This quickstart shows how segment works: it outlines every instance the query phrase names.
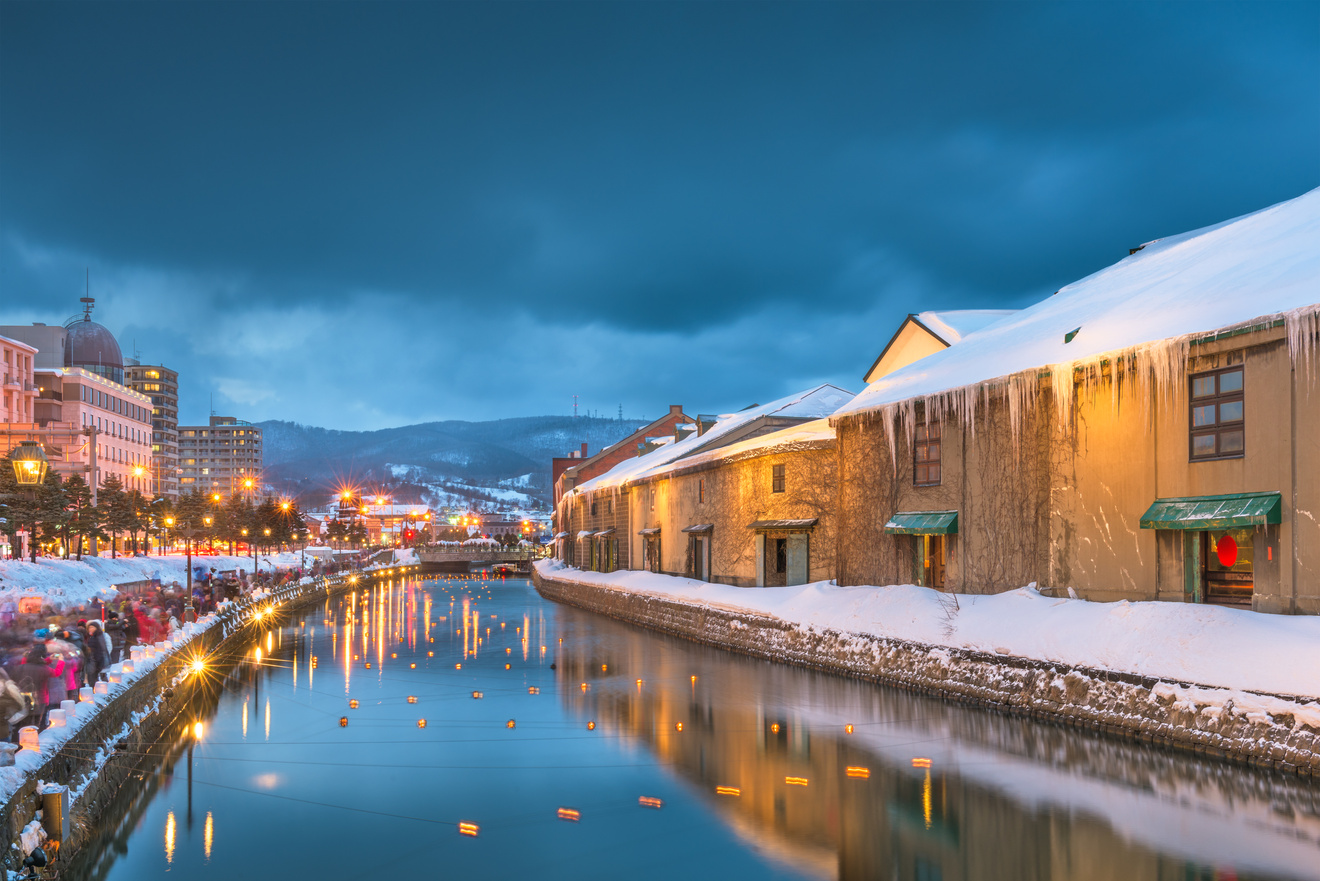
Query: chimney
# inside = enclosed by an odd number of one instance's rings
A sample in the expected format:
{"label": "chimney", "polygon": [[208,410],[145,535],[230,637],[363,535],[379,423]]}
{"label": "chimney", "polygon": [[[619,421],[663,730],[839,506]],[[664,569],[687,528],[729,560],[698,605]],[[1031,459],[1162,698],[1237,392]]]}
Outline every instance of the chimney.
{"label": "chimney", "polygon": [[588,457],[588,443],[581,443],[581,452],[580,457],[584,459]]}
{"label": "chimney", "polygon": [[669,414],[671,417],[682,418],[682,405],[669,405]]}

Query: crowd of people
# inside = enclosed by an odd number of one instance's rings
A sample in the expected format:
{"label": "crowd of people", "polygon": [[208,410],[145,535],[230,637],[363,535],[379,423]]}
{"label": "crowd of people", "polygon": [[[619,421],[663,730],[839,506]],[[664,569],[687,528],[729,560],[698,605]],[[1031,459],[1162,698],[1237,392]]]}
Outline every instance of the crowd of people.
{"label": "crowd of people", "polygon": [[[98,599],[62,614],[47,606],[40,614],[22,613],[13,602],[0,603],[0,742],[16,741],[19,729],[28,725],[44,728],[50,710],[59,708],[62,700],[78,698],[79,689],[102,679],[107,668],[128,658],[132,647],[169,640],[184,622],[187,588],[175,583],[152,582],[151,587],[126,593],[105,604]],[[262,571],[250,576],[244,570],[222,573],[199,565],[193,574],[192,607],[199,618],[253,592],[271,590],[297,581],[305,574],[322,575],[341,568],[343,564],[320,565],[319,560],[309,571],[298,567]]]}

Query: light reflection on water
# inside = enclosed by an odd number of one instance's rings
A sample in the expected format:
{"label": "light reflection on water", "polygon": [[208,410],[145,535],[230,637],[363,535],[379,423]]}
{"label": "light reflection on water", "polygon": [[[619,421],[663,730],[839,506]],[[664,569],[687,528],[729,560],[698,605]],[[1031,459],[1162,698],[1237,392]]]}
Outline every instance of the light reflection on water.
{"label": "light reflection on water", "polygon": [[[741,658],[546,603],[523,581],[400,581],[341,597],[292,621],[279,619],[229,676],[190,758],[182,740],[155,774],[115,805],[124,821],[88,850],[82,873],[99,879],[353,877],[382,872],[398,877],[444,874],[592,878],[754,877],[1111,879],[1320,877],[1320,796],[1296,779],[1235,769],[952,705],[858,682]],[[247,740],[249,702],[263,713],[264,739]],[[321,662],[342,669],[342,676],[314,677]],[[206,818],[198,836],[193,811]]]}

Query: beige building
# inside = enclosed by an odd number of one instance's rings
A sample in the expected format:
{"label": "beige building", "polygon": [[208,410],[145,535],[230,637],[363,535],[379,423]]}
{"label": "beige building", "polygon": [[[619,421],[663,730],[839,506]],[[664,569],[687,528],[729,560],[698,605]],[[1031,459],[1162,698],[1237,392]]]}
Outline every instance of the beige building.
{"label": "beige building", "polygon": [[152,477],[150,399],[125,386],[123,359],[118,343],[108,329],[90,319],[92,303],[88,297],[84,313],[62,327],[41,324],[0,327],[0,331],[36,350],[33,365],[32,423],[23,434],[13,425],[4,442],[11,446],[22,440],[40,441],[55,471],[65,477],[80,473],[95,493],[109,475],[116,475],[126,490],[137,490],[150,497],[154,489]]}
{"label": "beige building", "polygon": [[179,426],[179,490],[185,493],[198,490],[207,495],[218,494],[226,498],[236,493],[258,496],[262,493],[263,471],[262,432],[260,428],[232,417],[211,416],[207,426]]}
{"label": "beige building", "polygon": [[1309,512],[1320,510],[1320,380],[1316,355],[1318,336],[1316,218],[1320,216],[1320,190],[1233,222],[1151,243],[1119,263],[874,383],[832,419],[839,444],[839,581],[846,584],[918,583],[972,593],[1003,591],[1030,583],[1096,600],[1147,599],[1218,603],[1278,612],[1320,613],[1320,523]]}
{"label": "beige building", "polygon": [[827,503],[831,483],[834,431],[819,420],[852,398],[852,392],[827,384],[765,404],[678,428],[674,438],[656,439],[643,453],[566,492],[557,508],[558,556],[572,565],[592,570],[643,569],[735,584],[800,583],[815,577],[832,577],[832,514]]}
{"label": "beige building", "polygon": [[[0,416],[5,424],[34,424],[34,405],[37,394],[34,369],[37,352],[36,348],[23,342],[0,336],[0,377],[3,381],[3,397],[0,403]],[[10,447],[6,446],[5,453]]]}
{"label": "beige building", "polygon": [[178,373],[161,365],[145,365],[130,363],[126,368],[126,379],[128,386],[151,399],[153,478],[157,495],[177,500],[179,494],[178,453]]}

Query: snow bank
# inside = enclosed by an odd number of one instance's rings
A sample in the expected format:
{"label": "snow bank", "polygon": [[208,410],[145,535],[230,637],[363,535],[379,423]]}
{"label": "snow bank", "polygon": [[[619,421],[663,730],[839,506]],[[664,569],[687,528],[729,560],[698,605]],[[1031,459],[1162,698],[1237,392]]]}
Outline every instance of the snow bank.
{"label": "snow bank", "polygon": [[[35,564],[25,560],[0,560],[0,602],[15,601],[26,596],[41,596],[44,602],[60,610],[86,604],[96,597],[113,598],[117,592],[115,585],[158,578],[166,583],[173,582],[186,583],[186,556],[86,557],[81,561],[40,557]],[[223,570],[243,569],[251,575],[255,562],[248,556],[194,556],[194,565]],[[263,571],[271,568],[292,568],[301,564],[299,553],[258,554],[258,564]]]}
{"label": "snow bank", "polygon": [[[741,588],[640,571],[605,573],[580,571],[553,560],[534,564],[547,577],[772,616],[797,625],[1060,664],[1092,668],[1235,691],[1320,698],[1320,618],[1270,615],[1212,606],[1151,602],[1094,603],[1083,600],[1046,598],[1030,587],[993,595],[952,595],[913,585],[842,587],[825,582],[781,588]],[[1264,700],[1258,696],[1233,702],[1239,710]],[[1320,707],[1312,707],[1320,724]]]}

